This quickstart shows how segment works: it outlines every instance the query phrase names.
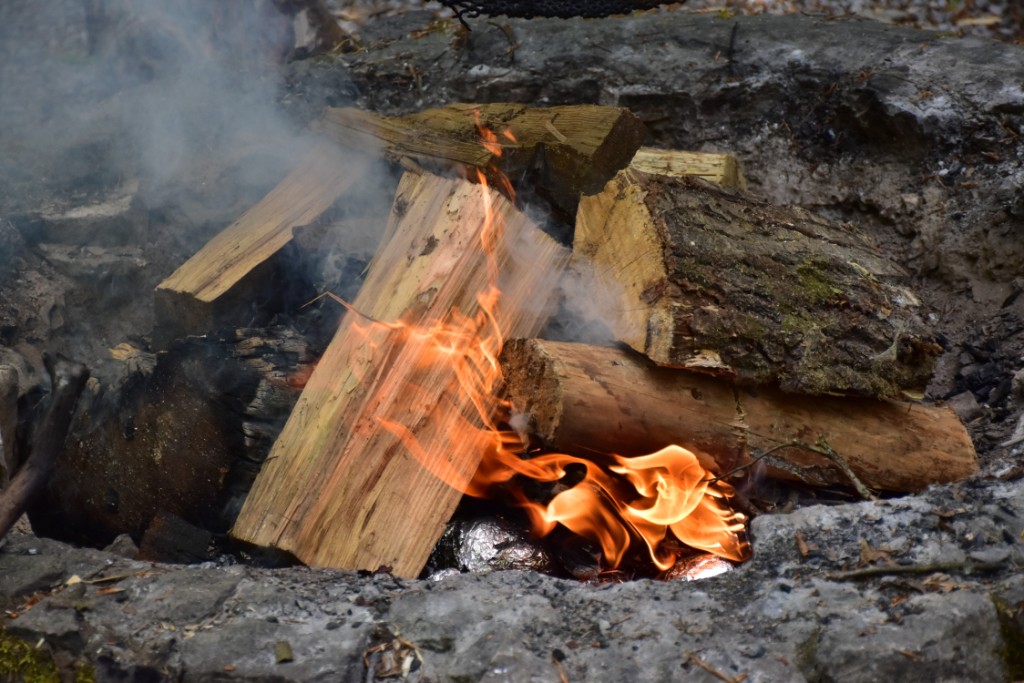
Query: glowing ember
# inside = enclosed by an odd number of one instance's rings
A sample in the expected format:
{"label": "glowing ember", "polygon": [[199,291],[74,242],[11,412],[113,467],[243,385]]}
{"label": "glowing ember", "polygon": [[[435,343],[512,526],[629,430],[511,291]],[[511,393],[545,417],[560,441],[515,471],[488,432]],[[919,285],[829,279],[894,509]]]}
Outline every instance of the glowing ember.
{"label": "glowing ember", "polygon": [[[559,523],[599,546],[609,567],[618,566],[634,542],[643,542],[654,565],[664,572],[676,565],[676,554],[664,540],[674,538],[689,546],[736,562],[748,559],[751,550],[743,538],[744,517],[730,510],[725,502],[732,492],[728,484],[709,484],[709,476],[692,453],[676,444],[642,457],[602,456],[591,459],[551,453],[525,459],[525,445],[517,433],[499,426],[517,412],[514,406],[498,397],[503,382],[498,358],[504,341],[498,314],[501,296],[495,247],[502,235],[502,224],[492,209],[488,177],[499,178],[505,193],[511,196],[511,186],[494,167],[488,175],[477,171],[478,181],[483,185],[486,219],[480,245],[488,259],[488,286],[476,296],[480,311],[472,317],[453,309],[448,318],[428,328],[409,327],[400,323],[386,324],[422,352],[418,361],[425,365],[448,363],[458,380],[458,391],[448,397],[450,410],[459,417],[457,439],[478,444],[484,459],[473,477],[448,467],[442,454],[426,453],[407,426],[386,419],[381,424],[399,438],[423,467],[452,487],[470,496],[488,497],[499,487],[527,512],[536,533],[546,536]],[[545,505],[529,499],[517,485],[517,476],[541,482],[559,482],[563,485],[570,468],[586,473],[579,482],[557,493]],[[479,125],[484,146],[496,156],[503,152],[499,136]],[[514,142],[511,132],[503,135]],[[413,385],[411,392],[424,390]]]}

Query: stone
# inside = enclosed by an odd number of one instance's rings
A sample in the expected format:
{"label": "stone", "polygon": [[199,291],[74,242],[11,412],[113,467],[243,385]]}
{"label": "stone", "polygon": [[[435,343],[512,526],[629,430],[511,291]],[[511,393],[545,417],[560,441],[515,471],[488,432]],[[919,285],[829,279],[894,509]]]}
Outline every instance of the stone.
{"label": "stone", "polygon": [[971,391],[964,391],[948,399],[948,403],[955,411],[962,421],[969,422],[983,415],[984,410]]}

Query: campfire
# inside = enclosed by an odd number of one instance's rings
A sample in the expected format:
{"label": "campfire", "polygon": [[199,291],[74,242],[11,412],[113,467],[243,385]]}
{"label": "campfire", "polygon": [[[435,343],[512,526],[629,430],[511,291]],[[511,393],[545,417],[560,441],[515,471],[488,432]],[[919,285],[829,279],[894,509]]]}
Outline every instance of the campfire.
{"label": "campfire", "polygon": [[[503,384],[499,359],[505,338],[535,334],[550,314],[552,293],[569,254],[514,206],[515,191],[499,165],[504,155],[503,142],[518,150],[520,133],[511,126],[495,133],[480,122],[480,111],[466,107],[443,112],[457,128],[473,121],[488,159],[471,171],[476,183],[417,172],[407,174],[398,188],[390,241],[383,245],[345,322],[312,376],[296,411],[330,422],[337,436],[312,445],[317,428],[293,418],[284,429],[232,532],[248,542],[285,548],[310,564],[375,569],[384,566],[402,576],[420,573],[461,495],[504,497],[525,511],[536,535],[546,536],[559,524],[600,547],[606,568],[617,569],[633,542],[645,543],[652,565],[662,572],[673,567],[676,559],[662,543],[668,537],[739,562],[750,553],[741,537],[742,519],[721,506],[731,490],[726,483],[714,484],[693,454],[674,444],[646,457],[607,456],[607,464],[568,455],[527,453],[530,437],[511,428],[522,412],[500,394]],[[561,112],[573,127],[573,117],[613,122],[609,131],[629,120],[623,112]],[[561,488],[542,504],[526,496],[520,478]],[[543,134],[557,141],[556,113],[544,122]],[[302,499],[310,481],[326,482],[315,497]],[[538,112],[522,111],[518,120],[537,127]],[[581,467],[585,476],[568,486],[568,470]],[[365,530],[360,534],[340,534],[351,527]],[[489,186],[493,177],[505,194]],[[295,482],[296,488],[281,487],[281,481]],[[488,107],[490,119],[499,109]]]}
{"label": "campfire", "polygon": [[[202,336],[235,329],[279,261],[319,215],[359,193],[361,169],[375,157],[404,169],[374,256],[352,301],[325,291],[312,303],[345,312],[324,353],[285,367],[258,361],[266,380],[290,414],[256,472],[247,477],[224,458],[182,472],[180,496],[196,498],[196,476],[206,477],[207,510],[222,504],[229,487],[243,501],[229,533],[250,547],[281,550],[310,565],[419,576],[464,496],[493,500],[505,517],[520,515],[536,543],[558,530],[556,547],[593,548],[593,568],[567,571],[577,575],[681,576],[702,552],[734,563],[752,553],[734,488],[765,477],[812,486],[844,487],[864,497],[962,479],[976,470],[973,446],[953,410],[909,401],[926,383],[938,345],[923,330],[901,271],[850,226],[836,226],[801,210],[775,207],[742,192],[743,175],[734,157],[640,148],[643,127],[628,110],[593,106],[535,108],[494,104],[451,106],[396,119],[352,109],[328,109],[317,126],[323,137],[276,188],[194,255],[156,289],[159,327],[170,352],[150,363],[134,360],[150,378],[125,390],[147,404],[201,401],[175,378],[204,356]],[[195,518],[184,504],[143,521],[149,552],[158,556],[181,516]],[[160,441],[161,419],[143,418],[137,443]],[[71,472],[97,444],[86,438],[70,449]],[[260,356],[259,345],[238,330],[245,356]],[[583,323],[602,332],[574,338],[567,328]],[[62,505],[94,507],[90,493]],[[222,428],[211,417],[199,432],[216,435]],[[53,509],[36,522],[44,528],[62,513]],[[127,344],[117,355],[126,361],[140,354]]]}
{"label": "campfire", "polygon": [[[11,41],[0,110],[15,126],[0,141],[14,173],[0,213],[0,343],[0,527],[15,526],[0,542],[0,671],[28,672],[53,663],[67,676],[106,678],[509,680],[863,680],[1021,677],[1014,648],[1021,625],[1021,334],[1018,265],[1020,94],[997,87],[1016,79],[1019,47],[937,37],[862,20],[663,12],[588,20],[485,18],[463,2],[469,32],[446,8],[368,19],[365,37],[317,60],[266,49],[238,10],[202,3],[86,3],[109,18],[144,15],[149,24],[119,24],[87,49],[77,0],[43,12],[57,29],[43,41]],[[205,87],[173,136],[182,76]],[[87,84],[94,73],[103,85],[24,98],[33,83]],[[39,19],[18,2],[2,12],[10,35]],[[121,30],[168,41],[136,40],[130,51],[104,56]],[[204,20],[168,32],[185,5]],[[32,62],[55,49],[62,61],[51,69]],[[169,129],[143,139],[151,113]],[[244,0],[276,14],[279,3]]]}

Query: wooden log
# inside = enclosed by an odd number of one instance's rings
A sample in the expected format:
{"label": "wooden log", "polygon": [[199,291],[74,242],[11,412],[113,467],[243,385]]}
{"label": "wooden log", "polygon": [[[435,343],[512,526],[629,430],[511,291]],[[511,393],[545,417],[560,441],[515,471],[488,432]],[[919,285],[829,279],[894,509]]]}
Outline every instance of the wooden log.
{"label": "wooden log", "polygon": [[675,178],[627,169],[614,178],[599,195],[584,197],[579,208],[574,245],[575,267],[593,273],[598,287],[606,292],[607,324],[617,338],[663,365],[703,370],[762,385],[777,384],[786,390],[810,394],[834,393],[894,397],[924,390],[939,348],[917,317],[918,299],[905,285],[908,275],[851,226],[832,224],[802,209],[773,206],[754,197],[693,178]]}
{"label": "wooden log", "polygon": [[[394,160],[410,158],[427,169],[442,170],[456,164],[486,171],[497,186],[502,173],[515,184],[525,179],[558,208],[572,216],[581,194],[598,193],[619,170],[626,167],[642,142],[645,132],[643,124],[628,109],[586,105],[531,108],[516,104],[490,104],[455,104],[400,117],[385,117],[352,108],[328,108],[317,126],[319,131],[341,144],[369,153],[379,153],[382,146],[385,155]],[[479,114],[479,124],[497,134],[494,145],[481,146],[475,113]]]}
{"label": "wooden log", "polygon": [[103,547],[120,534],[128,534],[139,544],[156,515],[172,515],[219,534],[228,531],[266,455],[302,390],[291,384],[291,377],[313,363],[313,354],[299,334],[286,327],[259,330],[237,330],[224,338],[194,337],[174,343],[170,348],[154,355],[121,343],[110,352],[122,366],[122,376],[90,383],[72,426],[71,436],[48,482],[28,512],[34,528],[42,535],[76,543]]}
{"label": "wooden log", "polygon": [[641,172],[675,177],[694,176],[731,188],[746,189],[746,182],[736,157],[730,154],[724,154],[660,149],[648,147],[640,147],[630,163],[630,167]]}
{"label": "wooden log", "polygon": [[820,486],[851,483],[835,464],[821,455],[796,445],[780,447],[798,441],[816,445],[822,438],[868,487],[892,491],[919,491],[930,484],[957,481],[978,472],[975,450],[967,431],[950,407],[852,397],[811,397],[786,394],[774,389],[751,389],[700,373],[659,367],[634,352],[623,349],[531,339],[509,341],[501,358],[508,397],[528,418],[529,431],[538,436],[546,449],[583,455],[598,450],[632,456],[652,452],[674,442],[695,452],[705,468],[719,474],[749,463],[753,456],[778,448],[764,459],[769,476]]}
{"label": "wooden log", "polygon": [[[488,443],[464,428],[473,411],[456,384],[454,370],[423,355],[427,343],[402,328],[368,324],[368,319],[423,327],[448,318],[454,308],[470,316],[478,311],[477,295],[488,284],[488,264],[481,246],[485,221],[485,192],[503,224],[503,236],[495,245],[503,292],[496,316],[502,330],[511,335],[534,334],[547,318],[549,296],[569,254],[496,192],[466,181],[409,173],[401,180],[386,244],[377,253],[353,307],[361,315],[348,314],[311,377],[253,487],[231,534],[241,540],[288,551],[309,565],[375,570],[387,566],[398,576],[418,576],[462,495],[458,489],[470,480]],[[415,438],[421,449],[411,451],[385,424],[397,424]]]}
{"label": "wooden log", "polygon": [[331,142],[322,142],[314,147],[291,173],[259,202],[211,240],[173,273],[157,286],[155,297],[158,324],[154,330],[161,348],[180,336],[205,334],[219,328],[248,324],[251,320],[252,301],[273,296],[270,274],[275,268],[275,256],[293,239],[293,228],[312,222],[364,177],[372,162],[358,154],[342,150]]}
{"label": "wooden log", "polygon": [[10,365],[0,364],[0,489],[5,487],[16,466],[15,458],[16,456],[15,447],[18,413],[17,405],[19,390],[19,377],[16,369]]}
{"label": "wooden log", "polygon": [[40,492],[52,471],[62,450],[77,402],[90,374],[85,366],[59,356],[46,356],[44,360],[50,375],[52,388],[50,403],[33,436],[33,442],[29,456],[13,476],[8,485],[0,494],[0,540],[4,537],[33,500]]}

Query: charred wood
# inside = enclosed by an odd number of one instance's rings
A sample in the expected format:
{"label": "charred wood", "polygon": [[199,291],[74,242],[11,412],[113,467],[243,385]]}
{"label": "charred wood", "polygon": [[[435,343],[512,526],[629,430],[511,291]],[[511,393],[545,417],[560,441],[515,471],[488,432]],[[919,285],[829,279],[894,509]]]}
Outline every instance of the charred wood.
{"label": "charred wood", "polygon": [[18,413],[17,405],[19,386],[18,375],[16,369],[6,364],[0,364],[0,489],[6,486],[16,467],[16,457],[15,446],[17,429]]}
{"label": "charred wood", "polygon": [[245,494],[300,391],[294,376],[313,361],[307,343],[293,330],[283,327],[264,330],[239,330],[224,338],[191,338],[155,355],[122,343],[111,354],[124,366],[121,379],[108,385],[92,383],[75,418],[65,454],[30,513],[33,526],[41,535],[101,547],[125,532],[140,543],[156,514],[170,514],[200,528],[223,533],[230,525]]}
{"label": "charred wood", "polygon": [[76,405],[89,377],[89,372],[85,366],[59,356],[46,356],[44,360],[51,379],[51,396],[49,405],[35,432],[30,455],[14,475],[8,485],[0,494],[0,539],[5,535],[38,494],[51,475],[62,451]]}

